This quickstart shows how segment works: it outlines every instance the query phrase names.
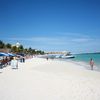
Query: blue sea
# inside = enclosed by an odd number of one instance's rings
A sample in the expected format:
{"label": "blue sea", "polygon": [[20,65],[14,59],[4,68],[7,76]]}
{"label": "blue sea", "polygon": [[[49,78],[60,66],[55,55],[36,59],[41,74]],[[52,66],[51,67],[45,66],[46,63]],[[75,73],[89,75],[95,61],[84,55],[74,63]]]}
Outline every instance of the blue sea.
{"label": "blue sea", "polygon": [[[63,59],[59,58],[58,60],[69,61],[71,62],[82,66],[89,70],[91,69],[90,65],[89,64],[91,57],[93,59],[94,63],[94,70],[99,71],[100,71],[100,53],[85,53],[83,54],[74,54],[75,58],[67,59]],[[49,58],[55,58],[56,55],[48,55]],[[59,55],[59,54],[58,53],[58,55]]]}
{"label": "blue sea", "polygon": [[94,66],[94,70],[100,71],[100,53],[89,53],[85,54],[77,54],[73,55],[75,56],[75,58],[71,60],[74,61],[78,64],[86,65],[84,66],[89,69],[90,69],[89,66],[90,68],[89,63],[90,59],[92,58],[94,61],[95,65]]}

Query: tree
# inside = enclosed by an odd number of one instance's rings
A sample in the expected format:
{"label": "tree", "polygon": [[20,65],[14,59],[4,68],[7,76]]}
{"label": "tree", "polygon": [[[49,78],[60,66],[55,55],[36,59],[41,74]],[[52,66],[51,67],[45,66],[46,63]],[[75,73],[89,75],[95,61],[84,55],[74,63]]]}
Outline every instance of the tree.
{"label": "tree", "polygon": [[11,51],[15,53],[18,52],[18,48],[15,46],[13,46],[11,50]]}
{"label": "tree", "polygon": [[6,46],[6,48],[11,49],[11,44],[8,43],[4,46]]}
{"label": "tree", "polygon": [[22,51],[26,54],[28,54],[28,49],[26,48]]}
{"label": "tree", "polygon": [[13,46],[9,43],[5,44],[4,42],[0,40],[0,49],[12,49],[10,50],[14,53],[23,53],[32,55],[35,54],[44,54],[44,51],[32,49],[31,47],[29,48],[24,48],[23,45],[19,45],[17,48],[17,46]]}
{"label": "tree", "polygon": [[24,50],[23,44],[22,46],[21,44],[18,48],[18,52],[23,52]]}
{"label": "tree", "polygon": [[42,54],[42,55],[46,53],[43,51],[42,50],[40,54]]}
{"label": "tree", "polygon": [[4,45],[3,41],[0,40],[0,47],[1,49],[5,48],[5,43]]}
{"label": "tree", "polygon": [[36,54],[35,49],[32,49],[32,54]]}
{"label": "tree", "polygon": [[32,54],[32,50],[31,46],[28,50],[28,53],[31,54]]}
{"label": "tree", "polygon": [[44,54],[44,52],[40,50],[37,50],[37,54]]}

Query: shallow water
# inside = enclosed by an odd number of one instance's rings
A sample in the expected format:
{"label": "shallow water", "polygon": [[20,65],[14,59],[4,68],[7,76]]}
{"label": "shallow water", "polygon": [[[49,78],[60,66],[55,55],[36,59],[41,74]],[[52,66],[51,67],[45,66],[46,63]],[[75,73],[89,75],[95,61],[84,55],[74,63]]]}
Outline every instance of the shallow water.
{"label": "shallow water", "polygon": [[[75,56],[75,58],[71,58],[71,59],[62,59],[62,58],[56,59],[62,61],[63,60],[63,61],[69,61],[76,64],[80,65],[84,67],[87,69],[91,70],[91,68],[89,64],[89,61],[90,61],[91,57],[94,60],[94,70],[96,70],[96,71],[100,71],[100,53],[87,53],[87,54],[85,53],[84,54],[75,54],[74,56]],[[49,58],[54,59],[55,58],[55,56],[57,56],[57,55],[48,55]],[[59,55],[59,54],[58,55]],[[45,57],[44,58],[45,58]]]}
{"label": "shallow water", "polygon": [[91,58],[93,59],[95,64],[95,68],[96,70],[100,70],[100,53],[90,53],[86,54],[76,54],[74,59],[71,60],[74,61],[75,61],[81,64],[85,64],[85,65],[89,66],[89,62]]}

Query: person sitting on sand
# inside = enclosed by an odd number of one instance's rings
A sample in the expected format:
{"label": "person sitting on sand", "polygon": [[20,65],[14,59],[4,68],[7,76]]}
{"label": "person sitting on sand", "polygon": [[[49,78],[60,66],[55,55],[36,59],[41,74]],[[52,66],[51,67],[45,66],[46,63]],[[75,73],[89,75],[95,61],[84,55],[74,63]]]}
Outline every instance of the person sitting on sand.
{"label": "person sitting on sand", "polygon": [[16,58],[15,56],[11,62],[11,65],[12,69],[18,69],[18,60],[17,62]]}
{"label": "person sitting on sand", "polygon": [[91,70],[93,70],[94,62],[92,58],[91,57],[90,62]]}

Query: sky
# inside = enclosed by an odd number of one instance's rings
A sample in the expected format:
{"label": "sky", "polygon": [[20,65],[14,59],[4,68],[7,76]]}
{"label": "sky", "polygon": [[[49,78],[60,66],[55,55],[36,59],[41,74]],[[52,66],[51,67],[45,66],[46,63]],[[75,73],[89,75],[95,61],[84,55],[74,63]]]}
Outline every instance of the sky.
{"label": "sky", "polygon": [[31,47],[34,49],[42,50],[47,51],[69,51],[73,53],[79,53],[86,52],[84,53],[91,52],[100,52],[100,0],[0,0],[0,40],[4,41],[6,43],[16,44],[17,41],[22,45],[25,47]]}

